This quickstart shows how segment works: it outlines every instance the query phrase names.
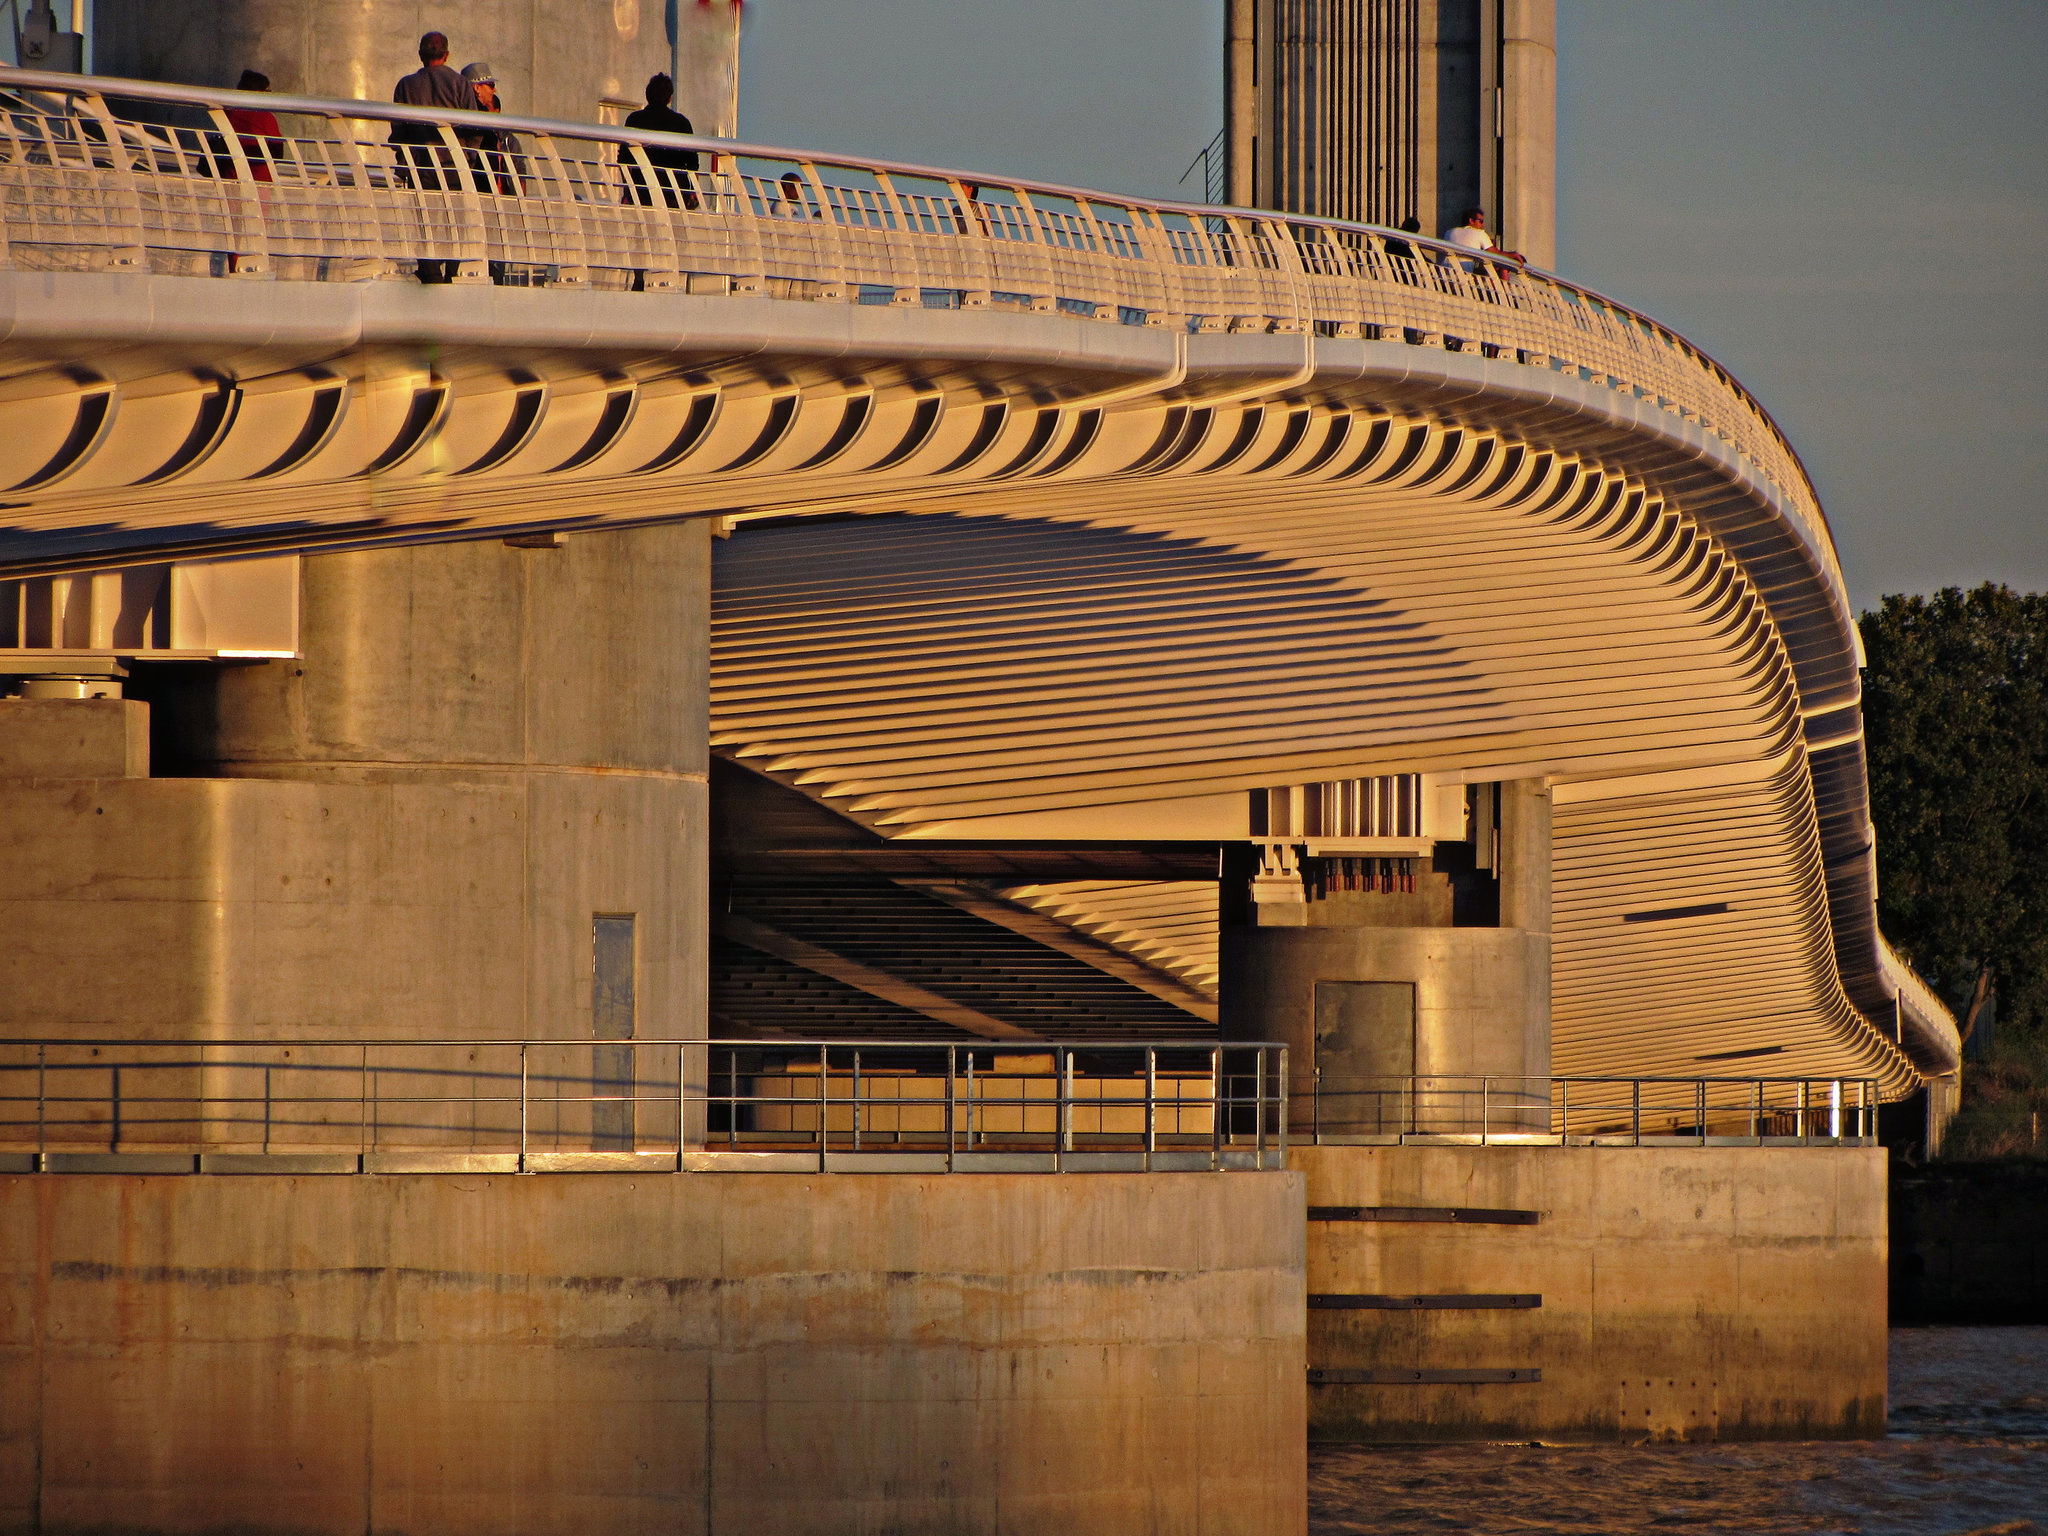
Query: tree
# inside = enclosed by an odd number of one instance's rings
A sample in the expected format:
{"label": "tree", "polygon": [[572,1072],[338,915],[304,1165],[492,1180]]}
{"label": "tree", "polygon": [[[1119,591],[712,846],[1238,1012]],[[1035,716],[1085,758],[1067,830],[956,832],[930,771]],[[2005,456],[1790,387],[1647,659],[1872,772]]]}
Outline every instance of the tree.
{"label": "tree", "polygon": [[1877,834],[1880,921],[1888,937],[1955,1010],[1966,1039],[1995,995],[2000,1032],[2038,1037],[2048,1029],[2048,594],[2023,594],[1989,583],[1967,592],[1952,587],[1930,597],[1891,595],[1859,621],[1866,654],[1863,701],[1872,814]]}

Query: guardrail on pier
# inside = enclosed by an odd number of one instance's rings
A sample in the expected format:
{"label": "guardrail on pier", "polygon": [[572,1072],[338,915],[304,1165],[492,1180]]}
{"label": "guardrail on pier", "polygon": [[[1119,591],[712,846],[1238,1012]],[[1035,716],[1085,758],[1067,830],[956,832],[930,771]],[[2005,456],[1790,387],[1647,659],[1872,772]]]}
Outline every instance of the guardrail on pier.
{"label": "guardrail on pier", "polygon": [[[679,292],[1066,315],[1185,331],[1300,335],[1308,364],[1314,338],[1384,340],[1478,354],[1606,386],[1727,441],[1805,522],[1824,561],[1832,551],[1804,468],[1770,415],[1722,366],[1665,325],[1591,289],[1486,254],[1378,227],[1262,211],[1140,199],[1048,183],[983,177],[936,167],[543,120],[0,69],[0,266],[181,273],[233,280],[357,281],[412,277],[424,262],[456,282],[638,291],[652,301]],[[234,106],[276,113],[279,136],[236,132],[225,115]]]}
{"label": "guardrail on pier", "polygon": [[483,1041],[0,1041],[0,1170],[103,1172],[527,1172],[654,1168],[693,1170],[1007,1172],[1236,1170],[1285,1167],[1286,1050],[1279,1045],[1170,1042],[1004,1043],[520,1039]]}
{"label": "guardrail on pier", "polygon": [[1878,1091],[1867,1078],[1311,1076],[1289,1083],[1287,1049],[1272,1043],[510,1039],[506,1040],[143,1041],[0,1040],[0,1172],[526,1172],[653,1168],[771,1171],[1183,1171],[1284,1168],[1290,1142],[1327,1145],[1428,1144],[1607,1146],[1851,1146],[1875,1144]]}
{"label": "guardrail on pier", "polygon": [[1296,1140],[1318,1144],[1443,1143],[1599,1146],[1828,1146],[1875,1145],[1879,1089],[1873,1079],[1785,1077],[1453,1076],[1372,1076],[1317,1073],[1298,1079],[1289,1114]]}

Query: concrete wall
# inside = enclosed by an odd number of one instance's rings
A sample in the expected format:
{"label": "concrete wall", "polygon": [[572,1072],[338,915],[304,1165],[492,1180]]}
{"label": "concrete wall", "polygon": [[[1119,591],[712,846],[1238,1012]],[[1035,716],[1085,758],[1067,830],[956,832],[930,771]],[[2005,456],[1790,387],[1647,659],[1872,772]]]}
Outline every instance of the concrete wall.
{"label": "concrete wall", "polygon": [[1886,1394],[1885,1152],[1876,1148],[1297,1147],[1289,1157],[1307,1175],[1308,1205],[1482,1207],[1540,1211],[1538,1225],[1311,1221],[1308,1240],[1310,1293],[1541,1295],[1541,1307],[1527,1310],[1310,1311],[1309,1360],[1312,1368],[1539,1368],[1537,1383],[1314,1385],[1310,1389],[1311,1436],[1322,1439],[1409,1442],[1489,1438],[1563,1441],[1876,1437],[1884,1433]]}
{"label": "concrete wall", "polygon": [[244,67],[262,70],[280,93],[389,101],[397,78],[418,68],[417,41],[430,28],[448,34],[453,67],[480,60],[494,67],[507,112],[576,121],[599,121],[601,99],[627,100],[637,106],[648,75],[670,69],[671,43],[665,12],[676,0],[347,0],[188,0],[170,6],[155,0],[94,0],[95,68],[100,73],[232,88]]}
{"label": "concrete wall", "polygon": [[[153,715],[154,764],[121,757],[142,703],[89,701],[0,704],[0,781],[0,1033],[179,1037],[212,1033],[586,1037],[591,1033],[592,914],[636,915],[638,1036],[699,1038],[705,1030],[708,530],[692,525],[569,537],[559,549],[512,549],[497,541],[319,557],[302,562],[302,659],[239,667],[140,668],[131,683]],[[51,711],[81,711],[69,768],[53,757]]]}
{"label": "concrete wall", "polygon": [[125,1178],[55,1175],[0,1179],[0,1531],[544,1533],[1098,1533],[1286,1533],[1305,1530],[1302,1180],[1282,1174],[1036,1176],[559,1175],[528,1178]]}

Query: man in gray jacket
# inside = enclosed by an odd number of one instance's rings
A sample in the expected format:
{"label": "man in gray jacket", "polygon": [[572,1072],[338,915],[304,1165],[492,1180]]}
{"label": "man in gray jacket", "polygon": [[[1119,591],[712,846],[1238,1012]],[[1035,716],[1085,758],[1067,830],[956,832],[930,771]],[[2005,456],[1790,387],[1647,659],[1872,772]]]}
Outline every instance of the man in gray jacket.
{"label": "man in gray jacket", "polygon": [[[473,111],[483,110],[472,84],[447,64],[449,45],[445,34],[432,30],[421,37],[418,49],[423,68],[398,80],[393,101],[403,105]],[[423,191],[440,191],[457,189],[456,167],[447,161],[446,149],[437,127],[431,124],[394,122],[388,137],[398,161],[400,179]],[[444,283],[453,279],[455,261],[422,257],[417,261],[419,280],[424,283]]]}

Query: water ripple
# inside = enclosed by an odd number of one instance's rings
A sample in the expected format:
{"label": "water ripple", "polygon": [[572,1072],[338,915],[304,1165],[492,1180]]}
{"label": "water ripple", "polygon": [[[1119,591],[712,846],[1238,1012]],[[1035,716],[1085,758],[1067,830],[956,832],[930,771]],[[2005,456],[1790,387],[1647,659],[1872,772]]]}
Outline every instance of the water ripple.
{"label": "water ripple", "polygon": [[2048,1536],[2048,1328],[1901,1328],[1890,1337],[1890,1435],[1883,1441],[1584,1447],[1473,1445],[1430,1447],[1315,1447],[1308,1466],[1312,1536],[1370,1532],[1377,1536],[1421,1536],[1452,1532],[1619,1536],[1656,1532],[1717,1536]]}

